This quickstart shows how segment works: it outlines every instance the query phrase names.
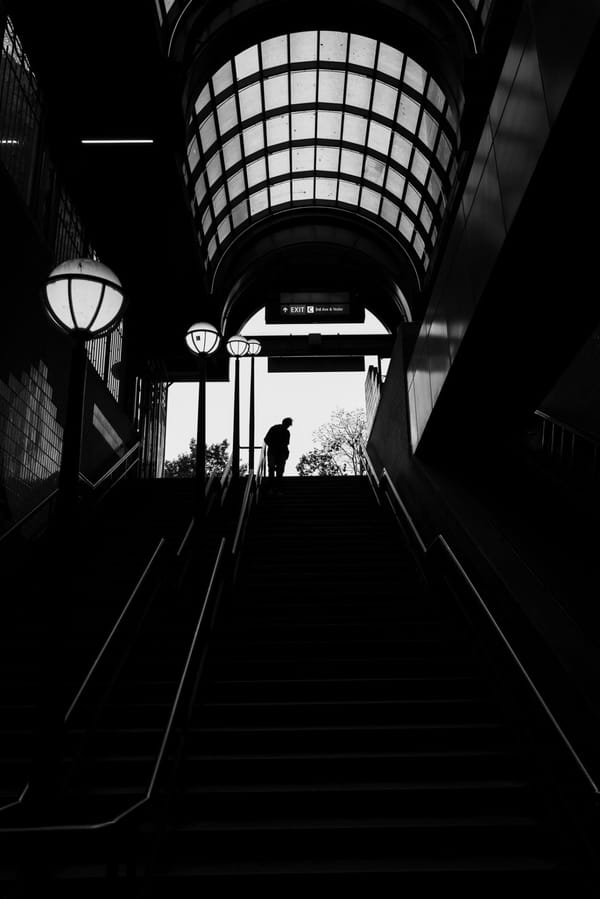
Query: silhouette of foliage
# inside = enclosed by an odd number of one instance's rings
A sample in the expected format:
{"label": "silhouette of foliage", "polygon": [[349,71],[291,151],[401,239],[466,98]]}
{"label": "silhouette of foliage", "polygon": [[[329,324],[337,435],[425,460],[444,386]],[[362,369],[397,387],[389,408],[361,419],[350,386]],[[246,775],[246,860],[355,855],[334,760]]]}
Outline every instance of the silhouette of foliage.
{"label": "silhouette of foliage", "polygon": [[366,424],[364,410],[358,409],[349,411],[338,408],[332,413],[330,420],[318,428],[313,434],[316,447],[301,456],[296,468],[299,476],[337,476],[361,474],[361,461],[360,448],[366,437]]}
{"label": "silhouette of foliage", "polygon": [[[195,476],[196,447],[196,438],[191,438],[190,443],[190,449],[188,453],[179,455],[176,459],[164,462],[164,477],[191,478]],[[207,444],[206,451],[206,472],[208,476],[214,471],[218,473],[223,472],[229,459],[229,440],[225,439],[219,443]],[[241,472],[245,470],[247,466],[241,466]]]}

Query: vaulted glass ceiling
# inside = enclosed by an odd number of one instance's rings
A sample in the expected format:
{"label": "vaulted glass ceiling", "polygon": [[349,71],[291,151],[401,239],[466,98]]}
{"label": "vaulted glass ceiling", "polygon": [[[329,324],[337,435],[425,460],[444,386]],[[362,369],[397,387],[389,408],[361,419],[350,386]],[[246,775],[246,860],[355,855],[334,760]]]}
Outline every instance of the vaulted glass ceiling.
{"label": "vaulted glass ceiling", "polygon": [[229,244],[246,228],[265,217],[299,207],[332,207],[357,213],[384,228],[406,248],[420,276],[427,270],[456,172],[456,157],[460,139],[457,110],[432,76],[417,61],[391,45],[364,36],[334,31],[304,31],[282,35],[250,46],[220,67],[198,91],[189,121],[186,174],[206,268],[212,270]]}

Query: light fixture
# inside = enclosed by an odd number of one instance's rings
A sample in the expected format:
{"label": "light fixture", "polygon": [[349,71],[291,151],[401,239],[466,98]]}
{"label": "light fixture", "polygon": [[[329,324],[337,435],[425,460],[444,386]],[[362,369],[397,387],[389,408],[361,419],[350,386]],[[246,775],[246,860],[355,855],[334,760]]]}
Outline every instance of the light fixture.
{"label": "light fixture", "polygon": [[206,513],[206,499],[205,495],[206,483],[206,373],[208,356],[217,351],[221,341],[221,337],[217,328],[209,322],[196,322],[189,327],[185,336],[185,341],[189,350],[196,357],[199,371],[199,378],[196,451],[195,478],[196,502],[198,517],[203,526]]}
{"label": "light fixture", "polygon": [[195,355],[209,355],[213,353],[218,349],[221,339],[218,329],[210,323],[206,322],[197,322],[189,327],[186,333],[186,344],[189,350]]}
{"label": "light fixture", "polygon": [[248,351],[247,349],[247,354],[251,356],[256,356],[260,353],[262,348],[261,344],[259,340],[255,338],[249,338],[247,341]]}
{"label": "light fixture", "polygon": [[241,335],[234,335],[228,339],[226,344],[229,355],[237,358],[242,357],[248,354],[248,341]]}
{"label": "light fixture", "polygon": [[52,270],[46,282],[44,298],[46,311],[56,326],[65,332],[81,336],[86,340],[105,335],[117,325],[123,311],[125,299],[120,279],[105,265],[96,260],[84,258],[77,258],[61,263]]}

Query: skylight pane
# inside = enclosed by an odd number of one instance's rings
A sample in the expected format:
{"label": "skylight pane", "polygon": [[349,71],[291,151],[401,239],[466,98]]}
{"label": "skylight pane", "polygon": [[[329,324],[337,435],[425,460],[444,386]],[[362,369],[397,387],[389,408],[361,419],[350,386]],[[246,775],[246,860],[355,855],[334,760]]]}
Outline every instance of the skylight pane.
{"label": "skylight pane", "polygon": [[320,60],[325,61],[346,62],[348,36],[345,32],[329,31],[320,31]]}
{"label": "skylight pane", "polygon": [[314,139],[315,135],[316,119],[316,111],[307,111],[309,112],[292,113],[292,131],[291,136],[292,140],[310,139]]}
{"label": "skylight pane", "polygon": [[342,113],[338,112],[319,110],[318,115],[317,136],[321,139],[339,140],[341,136]]}
{"label": "skylight pane", "polygon": [[431,228],[433,219],[432,217],[432,213],[427,203],[423,202],[420,218],[426,232],[429,233]]}
{"label": "skylight pane", "polygon": [[262,105],[260,87],[257,82],[239,91],[239,97],[241,116],[243,120],[250,118],[258,113],[262,112]]}
{"label": "skylight pane", "polygon": [[437,152],[437,156],[444,169],[447,170],[452,152],[450,144],[446,137],[442,132],[440,139]]}
{"label": "skylight pane", "polygon": [[223,134],[238,124],[237,110],[234,96],[230,97],[218,106],[217,111],[220,133]]}
{"label": "skylight pane", "polygon": [[394,119],[397,96],[398,92],[397,89],[390,86],[381,81],[376,81],[373,97],[373,111],[380,115],[393,120]]}
{"label": "skylight pane", "polygon": [[350,72],[348,74],[346,96],[346,105],[357,106],[366,109],[369,107],[372,84],[372,79]]}
{"label": "skylight pane", "polygon": [[349,63],[369,68],[373,68],[375,63],[376,41],[367,37],[352,34],[350,38],[350,46]]}
{"label": "skylight pane", "polygon": [[202,147],[205,152],[213,145],[217,138],[216,128],[215,126],[214,117],[211,113],[202,123],[199,130]]}
{"label": "skylight pane", "polygon": [[240,160],[242,155],[240,139],[238,135],[236,135],[226,142],[223,149],[224,160],[226,169],[230,168]]}
{"label": "skylight pane", "polygon": [[292,150],[292,163],[293,171],[310,171],[314,169],[314,147],[299,147]]}
{"label": "skylight pane", "polygon": [[352,182],[341,180],[339,186],[338,201],[356,206],[358,203],[359,189],[360,191],[359,185]]}
{"label": "skylight pane", "polygon": [[268,205],[267,189],[265,188],[250,195],[249,199],[250,205],[250,211],[251,215],[255,215],[267,209]]}
{"label": "skylight pane", "polygon": [[200,114],[204,108],[210,100],[210,93],[208,85],[205,85],[199,95],[195,103],[195,108],[196,114]]}
{"label": "skylight pane", "polygon": [[402,214],[400,218],[399,225],[399,229],[405,238],[410,242],[412,238],[414,231],[414,224],[410,218],[406,214]]}
{"label": "skylight pane", "polygon": [[233,200],[245,190],[245,185],[243,172],[241,170],[227,180],[228,188],[230,200]]}
{"label": "skylight pane", "polygon": [[291,188],[290,181],[284,181],[270,186],[270,197],[272,206],[280,205],[291,201]]}
{"label": "skylight pane", "polygon": [[391,155],[393,160],[408,169],[412,145],[406,139],[397,134],[394,134]]}
{"label": "skylight pane", "polygon": [[344,95],[345,73],[339,71],[321,70],[319,77],[319,103],[328,103],[343,104]]}
{"label": "skylight pane", "polygon": [[236,75],[239,80],[254,74],[259,70],[258,46],[254,45],[240,53],[235,58],[235,63]]}
{"label": "skylight pane", "polygon": [[267,143],[271,146],[278,143],[290,140],[289,127],[289,113],[267,119]]}
{"label": "skylight pane", "polygon": [[445,97],[441,89],[435,80],[430,76],[427,91],[427,98],[440,112],[443,110],[445,102]]}
{"label": "skylight pane", "polygon": [[360,206],[365,209],[377,215],[379,212],[379,208],[381,201],[381,195],[378,193],[366,187],[362,188],[360,200]]}
{"label": "skylight pane", "polygon": [[291,84],[292,104],[309,103],[316,103],[316,69],[307,69],[309,70],[293,71],[291,77]]}
{"label": "skylight pane", "polygon": [[442,187],[440,179],[436,172],[432,169],[427,187],[427,188],[434,202],[437,203],[440,196]]}
{"label": "skylight pane", "polygon": [[395,196],[401,199],[403,195],[406,182],[406,179],[391,166],[388,169],[385,186],[387,190]]}
{"label": "skylight pane", "polygon": [[305,32],[291,33],[290,39],[291,62],[317,61],[317,31],[307,31]]}
{"label": "skylight pane", "polygon": [[425,184],[430,166],[430,164],[424,155],[420,151],[416,150],[415,151],[411,167],[412,172],[422,184]]}
{"label": "skylight pane", "polygon": [[265,105],[267,110],[288,105],[289,101],[288,78],[288,74],[282,74],[265,79],[264,83],[265,99]]}
{"label": "skylight pane", "polygon": [[189,142],[187,152],[189,166],[191,172],[193,172],[200,159],[198,145],[196,137],[193,137],[191,141]]}
{"label": "skylight pane", "polygon": [[225,218],[218,226],[217,231],[219,239],[221,243],[227,238],[231,231],[231,226],[228,218]]}
{"label": "skylight pane", "polygon": [[413,241],[413,245],[420,259],[423,256],[425,248],[424,242],[421,236],[416,232],[415,233]]}
{"label": "skylight pane", "polygon": [[231,63],[229,60],[213,75],[212,81],[214,93],[218,94],[234,83],[233,82],[233,75]]}
{"label": "skylight pane", "polygon": [[290,170],[290,155],[288,149],[269,154],[269,178],[272,179],[284,174],[289,174]]}
{"label": "skylight pane", "polygon": [[214,236],[209,242],[207,250],[209,258],[212,259],[216,251],[217,243],[216,244],[216,239]]}
{"label": "skylight pane", "polygon": [[407,57],[404,75],[404,79],[405,83],[420,93],[424,92],[426,76],[425,70],[417,63],[409,57]]}
{"label": "skylight pane", "polygon": [[220,188],[214,196],[212,200],[214,213],[217,217],[224,208],[226,204],[226,196],[224,188]]}
{"label": "skylight pane", "polygon": [[379,71],[399,80],[401,75],[404,56],[402,52],[384,43],[380,44],[377,67]]}
{"label": "skylight pane", "polygon": [[367,119],[365,118],[350,114],[345,114],[343,128],[343,140],[353,143],[364,145],[366,137]]}
{"label": "skylight pane", "polygon": [[244,129],[243,134],[244,152],[246,156],[248,156],[264,147],[264,130],[262,122]]}
{"label": "skylight pane", "polygon": [[402,93],[400,99],[397,115],[397,121],[402,127],[414,133],[416,132],[419,109],[419,105],[404,93]]}
{"label": "skylight pane", "polygon": [[388,155],[392,132],[390,128],[371,120],[369,129],[368,142],[368,146],[384,155]]}
{"label": "skylight pane", "polygon": [[201,224],[202,230],[205,235],[208,232],[211,226],[213,221],[211,209],[209,205],[205,211],[202,217]]}
{"label": "skylight pane", "polygon": [[206,169],[209,185],[213,185],[222,174],[222,169],[219,154],[215,152],[208,163]]}
{"label": "skylight pane", "polygon": [[364,177],[368,180],[380,185],[383,185],[386,169],[386,164],[375,158],[367,155],[365,164]]}
{"label": "skylight pane", "polygon": [[266,162],[263,156],[246,166],[246,174],[249,188],[251,189],[267,179],[266,170]]}
{"label": "skylight pane", "polygon": [[292,196],[293,200],[312,200],[314,197],[314,178],[299,178],[292,180]]}
{"label": "skylight pane", "polygon": [[381,212],[381,216],[394,227],[396,226],[400,209],[396,204],[385,198],[382,200]]}
{"label": "skylight pane", "polygon": [[323,178],[317,177],[315,180],[315,194],[317,199],[328,200],[335,200],[337,191],[337,179],[329,178]]}
{"label": "skylight pane", "polygon": [[203,172],[201,173],[197,180],[194,188],[197,204],[200,205],[206,194],[206,184]]}
{"label": "skylight pane", "polygon": [[287,65],[288,61],[287,46],[287,35],[282,35],[262,42],[261,46],[263,65],[264,69],[282,65]]}
{"label": "skylight pane", "polygon": [[339,168],[339,163],[340,151],[339,147],[317,146],[316,162],[316,166],[318,170],[334,171],[337,172]]}
{"label": "skylight pane", "polygon": [[413,186],[409,184],[406,189],[405,200],[406,205],[417,215],[421,199],[421,195],[417,192]]}
{"label": "skylight pane", "polygon": [[438,130],[438,123],[424,110],[419,131],[419,138],[431,151],[434,148]]}
{"label": "skylight pane", "polygon": [[341,155],[340,170],[347,174],[361,176],[364,156],[360,153],[346,149],[342,149]]}
{"label": "skylight pane", "polygon": [[235,205],[231,211],[234,229],[238,227],[248,218],[248,205],[246,199]]}

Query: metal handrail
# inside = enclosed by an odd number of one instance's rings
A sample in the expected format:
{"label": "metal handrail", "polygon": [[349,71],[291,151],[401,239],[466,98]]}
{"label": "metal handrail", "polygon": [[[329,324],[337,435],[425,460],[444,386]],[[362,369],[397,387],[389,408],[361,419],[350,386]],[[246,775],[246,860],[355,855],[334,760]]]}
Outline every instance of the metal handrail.
{"label": "metal handrail", "polygon": [[[490,610],[442,534],[437,534],[428,546],[423,540],[414,521],[408,511],[385,468],[383,468],[380,482],[385,481],[386,488],[390,490],[426,558],[428,558],[437,544],[442,546],[460,574],[464,582],[476,598],[483,609],[488,619],[503,642],[550,721],[595,795],[599,795],[599,789],[594,779],[585,766],[537,688]],[[369,457],[367,451],[363,449],[367,460]]]}
{"label": "metal handrail", "polygon": [[539,417],[582,439],[595,446],[600,447],[600,438],[579,430],[540,410],[535,410],[534,414]]}
{"label": "metal handrail", "polygon": [[[137,441],[134,445],[103,474],[97,481],[93,482],[80,472],[79,477],[82,481],[94,491],[98,489],[103,483],[111,477],[113,473],[121,467],[129,459],[131,455],[138,451],[141,445],[141,441]],[[131,466],[128,466],[121,477],[125,475]]]}
{"label": "metal handrail", "polygon": [[41,501],[31,510],[23,516],[23,517],[0,536],[0,543],[20,528],[42,508],[58,495],[59,491],[57,488]]}

